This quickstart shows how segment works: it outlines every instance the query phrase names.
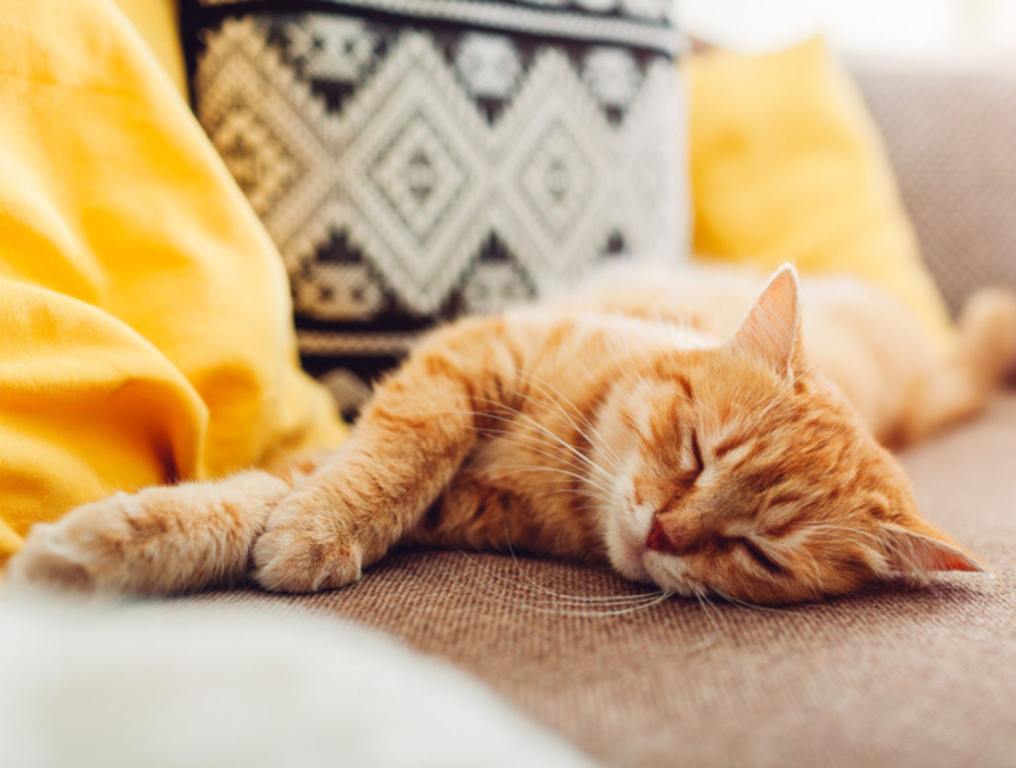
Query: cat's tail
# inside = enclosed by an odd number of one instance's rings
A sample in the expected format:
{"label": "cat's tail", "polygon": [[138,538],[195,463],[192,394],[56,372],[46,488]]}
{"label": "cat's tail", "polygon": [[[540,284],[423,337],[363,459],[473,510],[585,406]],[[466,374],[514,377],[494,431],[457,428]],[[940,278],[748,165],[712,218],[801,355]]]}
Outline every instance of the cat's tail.
{"label": "cat's tail", "polygon": [[995,288],[978,291],[966,302],[958,322],[958,339],[953,353],[922,382],[921,390],[914,399],[906,431],[907,442],[919,440],[930,433],[977,414],[995,391],[1016,376],[1016,294],[1006,289]]}

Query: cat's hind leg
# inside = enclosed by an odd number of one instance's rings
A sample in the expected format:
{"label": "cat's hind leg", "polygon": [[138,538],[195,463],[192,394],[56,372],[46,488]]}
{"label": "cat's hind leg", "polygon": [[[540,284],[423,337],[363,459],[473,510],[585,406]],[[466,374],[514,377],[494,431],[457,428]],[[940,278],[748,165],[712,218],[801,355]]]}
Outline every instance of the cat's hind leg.
{"label": "cat's hind leg", "polygon": [[247,575],[251,544],[263,530],[271,508],[291,489],[287,480],[261,471],[247,471],[216,482],[197,482],[149,488],[130,495],[123,493],[76,508],[55,523],[34,525],[21,551],[8,563],[7,580],[12,584],[93,592],[141,594],[169,594],[240,582]]}
{"label": "cat's hind leg", "polygon": [[977,292],[968,300],[959,319],[957,344],[954,354],[940,366],[932,369],[922,382],[904,421],[903,436],[905,443],[915,442],[941,429],[974,416],[981,411],[991,396],[1007,378],[1016,373],[1016,294],[1003,289],[990,289]]}

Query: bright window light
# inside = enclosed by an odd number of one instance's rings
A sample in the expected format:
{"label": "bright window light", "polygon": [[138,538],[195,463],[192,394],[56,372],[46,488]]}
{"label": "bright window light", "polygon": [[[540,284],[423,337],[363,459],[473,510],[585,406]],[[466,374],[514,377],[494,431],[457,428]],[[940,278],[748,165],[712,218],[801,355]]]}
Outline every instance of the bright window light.
{"label": "bright window light", "polygon": [[725,46],[757,50],[780,46],[814,33],[824,33],[840,48],[852,52],[908,55],[1016,51],[1016,0],[764,0],[678,0],[678,13],[686,31]]}

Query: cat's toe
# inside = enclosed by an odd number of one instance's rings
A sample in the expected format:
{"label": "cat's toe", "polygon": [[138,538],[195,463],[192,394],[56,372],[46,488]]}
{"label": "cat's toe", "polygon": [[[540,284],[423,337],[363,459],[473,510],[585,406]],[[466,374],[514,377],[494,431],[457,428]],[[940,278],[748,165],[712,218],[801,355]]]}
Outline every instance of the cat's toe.
{"label": "cat's toe", "polygon": [[344,532],[334,516],[316,506],[315,502],[304,494],[296,493],[283,502],[270,517],[266,531],[255,542],[253,550],[254,571],[253,578],[265,589],[278,592],[305,593],[337,588],[357,581],[362,574],[363,548],[349,532]]}
{"label": "cat's toe", "polygon": [[54,526],[38,524],[34,527],[23,548],[9,564],[6,573],[7,587],[18,589],[29,587],[68,591],[88,592],[93,590],[94,582],[86,567],[53,537],[50,531]]}
{"label": "cat's toe", "polygon": [[114,592],[119,590],[125,580],[121,565],[115,556],[116,542],[123,533],[122,528],[123,515],[119,508],[123,500],[116,498],[79,508],[56,523],[34,525],[26,539],[24,546],[8,565],[6,575],[7,584],[13,588],[37,588],[62,591],[89,592]]}

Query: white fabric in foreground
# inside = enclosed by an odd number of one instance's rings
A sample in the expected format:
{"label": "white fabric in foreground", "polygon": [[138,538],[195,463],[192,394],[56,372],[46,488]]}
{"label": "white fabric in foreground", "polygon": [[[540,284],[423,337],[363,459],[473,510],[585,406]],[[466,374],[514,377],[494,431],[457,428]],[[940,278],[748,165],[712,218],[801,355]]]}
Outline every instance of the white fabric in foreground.
{"label": "white fabric in foreground", "polygon": [[384,636],[347,623],[304,617],[278,617],[249,611],[155,603],[113,606],[92,606],[0,599],[0,763],[19,768],[163,767],[370,766],[586,766],[589,761],[517,715],[476,684],[444,664],[415,653]]}

